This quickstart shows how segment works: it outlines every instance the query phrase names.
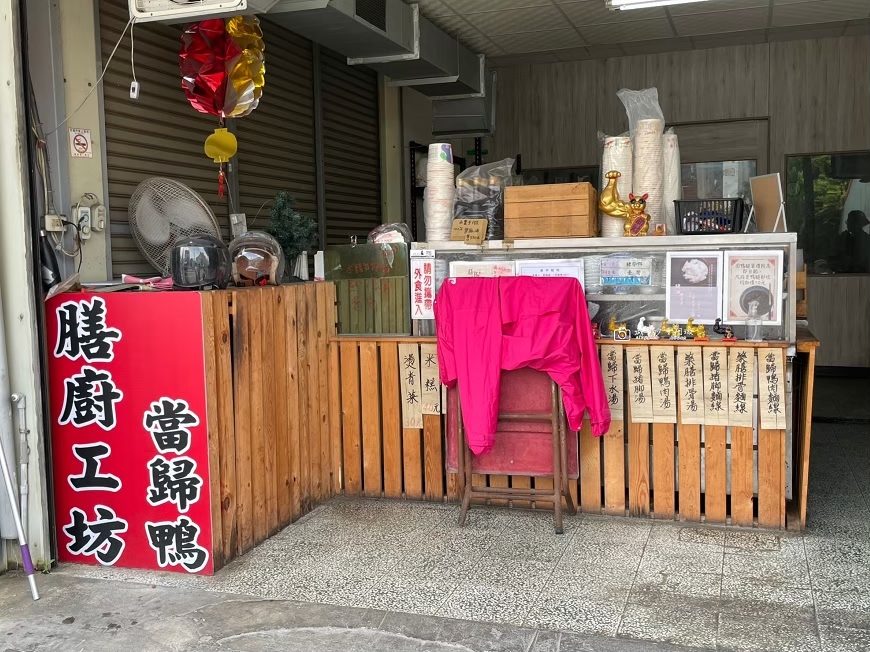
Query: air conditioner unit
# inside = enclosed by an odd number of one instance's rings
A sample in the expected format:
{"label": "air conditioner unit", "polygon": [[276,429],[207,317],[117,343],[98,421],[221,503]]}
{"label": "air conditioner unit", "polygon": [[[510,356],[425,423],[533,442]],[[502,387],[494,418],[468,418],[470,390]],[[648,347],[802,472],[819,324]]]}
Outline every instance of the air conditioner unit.
{"label": "air conditioner unit", "polygon": [[128,0],[130,17],[137,22],[175,22],[196,21],[233,15],[259,13],[268,11],[279,0]]}

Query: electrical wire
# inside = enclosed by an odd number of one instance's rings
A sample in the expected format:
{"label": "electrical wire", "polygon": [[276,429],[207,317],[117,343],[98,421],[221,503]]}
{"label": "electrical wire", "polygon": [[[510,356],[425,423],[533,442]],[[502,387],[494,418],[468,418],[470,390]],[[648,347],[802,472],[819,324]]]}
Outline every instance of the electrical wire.
{"label": "electrical wire", "polygon": [[133,81],[134,82],[138,83],[136,77],[135,71],[134,56],[134,30],[135,22],[131,17],[130,24],[130,41],[131,39],[130,47],[131,69]]}
{"label": "electrical wire", "polygon": [[48,136],[53,134],[57,131],[82,109],[87,101],[101,83],[116,52],[128,30],[134,22],[134,18],[131,17],[114,47],[100,75],[89,92],[79,106],[60,123],[44,135]]}
{"label": "electrical wire", "polygon": [[247,228],[250,229],[258,217],[263,208],[270,202],[274,201],[274,198],[269,198],[261,204],[255,216],[251,221],[251,222],[247,224]]}

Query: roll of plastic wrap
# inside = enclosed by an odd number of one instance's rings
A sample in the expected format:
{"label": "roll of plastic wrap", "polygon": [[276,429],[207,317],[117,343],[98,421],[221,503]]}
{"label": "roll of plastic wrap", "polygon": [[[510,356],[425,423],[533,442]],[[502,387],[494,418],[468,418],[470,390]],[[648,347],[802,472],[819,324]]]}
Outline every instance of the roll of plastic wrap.
{"label": "roll of plastic wrap", "polygon": [[664,223],[663,206],[663,140],[662,136],[664,124],[662,120],[654,119],[644,119],[637,122],[634,136],[633,149],[633,169],[632,192],[636,195],[648,194],[646,210],[650,217],[650,235],[653,232],[655,225]]}
{"label": "roll of plastic wrap", "polygon": [[[601,171],[601,182],[599,191],[603,190],[607,181],[605,177],[606,173],[612,171],[618,171],[621,175],[617,181],[617,190],[621,198],[627,201],[628,196],[632,189],[632,147],[630,137],[615,136],[613,137],[605,137],[604,141]],[[600,212],[601,237],[624,237],[624,219],[610,216],[605,213]]]}
{"label": "roll of plastic wrap", "polygon": [[455,183],[453,157],[451,145],[447,143],[435,143],[429,145],[426,173],[426,188],[424,192],[424,220],[427,241],[446,241],[450,239],[452,227],[455,193]]}
{"label": "roll of plastic wrap", "polygon": [[668,235],[677,234],[674,201],[681,199],[681,169],[679,143],[677,135],[672,133],[666,133],[663,137],[663,194],[665,222]]}

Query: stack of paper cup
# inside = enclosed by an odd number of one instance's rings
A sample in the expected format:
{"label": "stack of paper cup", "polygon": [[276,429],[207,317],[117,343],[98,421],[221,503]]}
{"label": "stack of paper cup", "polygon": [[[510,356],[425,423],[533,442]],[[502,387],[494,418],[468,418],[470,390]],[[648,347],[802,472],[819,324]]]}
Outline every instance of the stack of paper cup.
{"label": "stack of paper cup", "polygon": [[[608,180],[605,176],[607,172],[618,171],[621,175],[617,181],[617,190],[621,199],[628,202],[628,194],[632,191],[632,151],[631,138],[627,137],[606,137],[604,141],[602,161],[600,190],[604,189]],[[624,219],[607,215],[601,211],[601,237],[624,237]]]}
{"label": "stack of paper cup", "polygon": [[672,133],[668,133],[663,136],[663,192],[665,222],[669,236],[677,233],[674,201],[681,199],[681,172],[680,153],[677,135]]}
{"label": "stack of paper cup", "polygon": [[424,217],[427,241],[448,241],[451,234],[455,196],[454,165],[451,145],[447,143],[435,143],[429,145],[426,180],[426,188],[424,192]]}
{"label": "stack of paper cup", "polygon": [[646,212],[650,215],[650,235],[657,224],[664,224],[663,207],[663,141],[662,134],[664,125],[662,120],[656,119],[644,119],[637,122],[634,134],[633,153],[633,192],[635,196],[647,194]]}

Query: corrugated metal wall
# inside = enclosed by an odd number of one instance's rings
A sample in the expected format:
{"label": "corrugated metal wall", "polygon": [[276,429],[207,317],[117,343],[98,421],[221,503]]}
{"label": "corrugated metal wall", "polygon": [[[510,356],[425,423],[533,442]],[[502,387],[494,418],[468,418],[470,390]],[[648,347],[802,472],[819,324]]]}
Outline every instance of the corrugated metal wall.
{"label": "corrugated metal wall", "polygon": [[[135,26],[135,64],[141,92],[139,101],[129,100],[129,87],[131,79],[129,37],[120,45],[103,80],[113,275],[153,273],[131,237],[127,213],[129,198],[139,181],[158,175],[177,179],[197,190],[216,213],[225,239],[229,240],[228,198],[217,198],[217,166],[203,154],[203,142],[217,125],[217,119],[194,111],[181,88],[178,59],[182,26],[148,23]],[[266,45],[266,88],[257,110],[234,124],[239,144],[238,164],[239,212],[246,212],[249,228],[262,229],[266,225],[271,200],[280,189],[292,192],[301,211],[317,215],[317,192],[315,142],[315,85],[313,43],[261,17]],[[321,48],[320,71],[326,235],[327,244],[344,244],[350,235],[364,236],[380,222],[379,131],[377,74],[367,68],[348,66],[344,57]],[[103,61],[107,60],[128,19],[126,0],[100,0],[100,32]]]}
{"label": "corrugated metal wall", "polygon": [[266,46],[266,85],[258,107],[248,116],[236,121],[236,132],[239,142],[238,165],[241,212],[246,213],[249,229],[263,229],[267,222],[272,199],[280,190],[287,190],[295,197],[300,211],[316,215],[317,209],[315,164],[313,56],[311,42],[266,20],[261,20]]}
{"label": "corrugated metal wall", "polygon": [[324,166],[326,201],[326,244],[347,244],[351,235],[365,236],[373,228],[381,223],[380,188],[378,90],[376,73],[365,67],[347,65],[344,57],[323,48],[321,52],[321,76]]}
{"label": "corrugated metal wall", "polygon": [[[129,35],[117,50],[103,80],[108,180],[108,203],[111,241],[112,273],[116,277],[123,273],[150,275],[154,272],[136,246],[130,234],[127,211],[130,196],[140,181],[153,176],[167,176],[187,184],[202,196],[216,214],[226,237],[229,233],[226,198],[218,200],[217,166],[203,154],[203,142],[218,124],[216,118],[196,112],[189,104],[181,87],[178,56],[182,26],[150,23],[135,26],[135,54],[136,74],[141,86],[140,98],[135,102],[128,97],[131,77]],[[107,60],[129,18],[126,0],[100,0],[100,34],[103,62]]]}

